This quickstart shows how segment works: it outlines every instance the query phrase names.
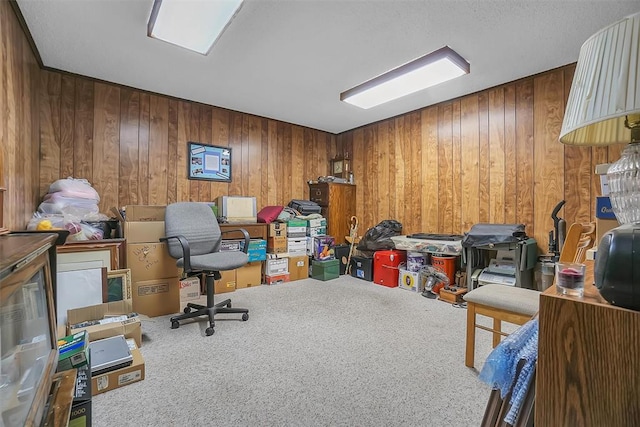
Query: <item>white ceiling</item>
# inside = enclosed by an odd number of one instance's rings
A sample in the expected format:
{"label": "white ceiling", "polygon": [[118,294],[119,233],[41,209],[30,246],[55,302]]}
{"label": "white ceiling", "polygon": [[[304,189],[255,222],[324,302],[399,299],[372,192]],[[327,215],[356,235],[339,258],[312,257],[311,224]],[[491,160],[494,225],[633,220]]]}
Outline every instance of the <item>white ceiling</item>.
{"label": "white ceiling", "polygon": [[[640,10],[640,1],[603,0],[493,1],[426,0],[422,1],[248,0],[206,57],[145,36],[153,0],[17,0],[45,66],[159,93],[337,133],[577,61],[580,45],[598,29]],[[471,63],[471,74],[369,110],[363,110],[338,100],[340,92],[444,45],[449,45]]]}

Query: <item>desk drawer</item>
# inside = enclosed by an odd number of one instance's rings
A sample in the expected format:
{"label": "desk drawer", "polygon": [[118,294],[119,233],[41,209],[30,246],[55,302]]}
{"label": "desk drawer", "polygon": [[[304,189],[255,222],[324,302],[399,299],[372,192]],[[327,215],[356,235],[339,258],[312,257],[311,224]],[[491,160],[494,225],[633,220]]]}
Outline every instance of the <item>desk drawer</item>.
{"label": "desk drawer", "polygon": [[328,184],[324,183],[318,184],[309,184],[309,193],[310,191],[309,199],[314,202],[321,206],[327,206],[329,202],[329,188]]}
{"label": "desk drawer", "polygon": [[[221,231],[223,232],[227,230],[236,230],[241,228],[246,230],[249,234],[250,238],[254,239],[258,239],[267,240],[267,224],[259,224],[219,224]],[[244,237],[241,232],[232,232],[230,233],[226,233],[222,235],[222,239],[243,239]]]}

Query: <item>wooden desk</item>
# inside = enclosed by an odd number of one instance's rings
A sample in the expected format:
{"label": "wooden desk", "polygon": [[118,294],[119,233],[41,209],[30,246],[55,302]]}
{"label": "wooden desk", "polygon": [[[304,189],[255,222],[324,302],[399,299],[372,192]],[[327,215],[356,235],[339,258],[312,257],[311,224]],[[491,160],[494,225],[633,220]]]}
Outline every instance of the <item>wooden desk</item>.
{"label": "wooden desk", "polygon": [[603,299],[593,284],[593,261],[587,261],[587,277],[584,297],[580,298],[558,295],[554,285],[541,294],[539,316],[539,349],[536,384],[535,425],[540,427],[549,426],[630,426],[640,424],[640,312],[612,306]]}
{"label": "wooden desk", "polygon": [[[268,228],[266,223],[225,223],[219,225],[221,232],[237,229],[241,228],[246,230],[249,234],[250,238],[255,239],[262,239],[266,241],[267,239]],[[239,232],[233,232],[221,235],[223,239],[242,239],[245,237]]]}

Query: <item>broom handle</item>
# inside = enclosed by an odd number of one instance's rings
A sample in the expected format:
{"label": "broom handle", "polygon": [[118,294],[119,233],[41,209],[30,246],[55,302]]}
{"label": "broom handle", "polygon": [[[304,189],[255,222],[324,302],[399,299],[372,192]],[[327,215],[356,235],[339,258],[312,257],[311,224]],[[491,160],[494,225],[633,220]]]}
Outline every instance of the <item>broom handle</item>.
{"label": "broom handle", "polygon": [[351,223],[350,230],[351,243],[347,261],[346,274],[350,274],[351,265],[350,262],[352,255],[355,242],[357,234],[358,220],[356,216],[352,216],[350,220]]}

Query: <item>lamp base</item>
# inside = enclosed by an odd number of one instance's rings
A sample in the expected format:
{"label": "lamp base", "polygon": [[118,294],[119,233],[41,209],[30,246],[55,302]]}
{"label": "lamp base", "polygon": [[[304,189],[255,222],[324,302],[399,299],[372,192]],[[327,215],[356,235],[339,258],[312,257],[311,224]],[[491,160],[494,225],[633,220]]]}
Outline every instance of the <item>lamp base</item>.
{"label": "lamp base", "polygon": [[633,142],[624,148],[621,154],[621,158],[609,167],[607,174],[609,184],[611,204],[617,219],[620,224],[626,224],[640,221],[640,142]]}

